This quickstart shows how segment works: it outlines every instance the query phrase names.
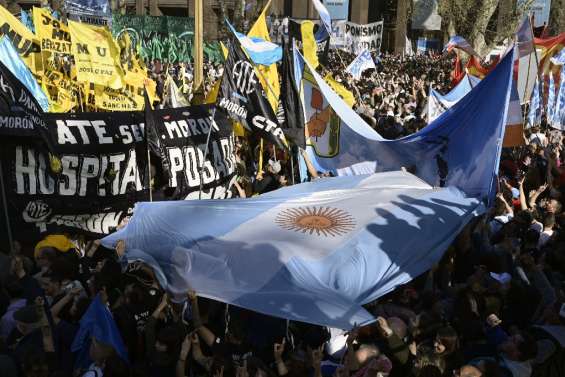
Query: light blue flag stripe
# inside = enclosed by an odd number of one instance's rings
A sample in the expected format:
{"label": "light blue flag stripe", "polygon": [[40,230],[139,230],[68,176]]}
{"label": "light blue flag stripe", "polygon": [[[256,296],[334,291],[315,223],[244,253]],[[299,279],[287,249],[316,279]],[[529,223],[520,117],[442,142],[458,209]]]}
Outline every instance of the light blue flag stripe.
{"label": "light blue flag stripe", "polygon": [[553,74],[550,71],[549,78],[548,96],[547,101],[547,112],[546,110],[547,118],[548,122],[551,122],[554,117],[555,112],[556,100],[555,86]]}
{"label": "light blue flag stripe", "polygon": [[539,124],[541,120],[541,110],[540,89],[541,84],[537,78],[535,83],[531,99],[530,100],[530,104],[528,116],[528,127],[532,127]]}
{"label": "light blue flag stripe", "polygon": [[269,66],[276,63],[282,59],[282,47],[274,43],[255,37],[249,37],[236,31],[234,27],[226,19],[226,23],[231,30],[237,37],[241,45],[255,64]]}
{"label": "light blue flag stripe", "polygon": [[435,189],[408,173],[390,172],[366,176],[354,176],[327,178],[288,187],[257,197],[245,199],[139,203],[135,208],[133,217],[125,228],[103,239],[102,243],[109,248],[115,246],[118,240],[125,240],[128,261],[141,260],[153,267],[160,283],[175,300],[184,300],[189,289],[194,289],[199,295],[273,316],[344,329],[374,321],[374,317],[362,307],[426,271],[433,266],[466,223],[484,209],[477,200],[466,197],[455,188]]}
{"label": "light blue flag stripe", "polygon": [[10,40],[3,35],[0,39],[0,60],[23,84],[31,93],[35,98],[45,113],[49,110],[49,100],[31,73],[14,48]]}
{"label": "light blue flag stripe", "polygon": [[554,128],[562,130],[565,130],[565,65],[561,70],[561,79],[559,92],[556,103],[556,107],[553,118],[550,124]]}
{"label": "light blue flag stripe", "polygon": [[[331,124],[327,125],[325,132],[319,139],[323,141],[326,133],[331,132],[338,137],[339,152],[334,156],[326,156],[316,153],[313,146],[317,141],[314,137],[309,140],[307,149],[309,157],[318,171],[335,171],[338,175],[367,174],[379,171],[399,170],[403,166],[433,186],[455,186],[472,196],[486,199],[490,202],[494,197],[494,188],[511,91],[513,49],[497,66],[494,71],[478,84],[473,91],[428,126],[416,133],[398,140],[385,140],[359,117],[354,111],[347,106],[316,72],[310,69],[323,96],[340,120],[339,130],[333,130]],[[306,96],[311,89],[305,83],[303,91]],[[306,107],[305,119],[309,119],[313,116]]]}

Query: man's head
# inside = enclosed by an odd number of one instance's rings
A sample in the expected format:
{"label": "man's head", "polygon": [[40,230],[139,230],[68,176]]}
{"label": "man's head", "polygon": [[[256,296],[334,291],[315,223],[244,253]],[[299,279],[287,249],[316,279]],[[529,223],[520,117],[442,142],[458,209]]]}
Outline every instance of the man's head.
{"label": "man's head", "polygon": [[457,377],[482,377],[483,375],[480,369],[472,365],[465,365],[459,369],[454,371],[454,376]]}
{"label": "man's head", "polygon": [[44,291],[46,296],[53,297],[59,295],[62,291],[62,283],[63,279],[56,273],[51,272],[44,275],[41,281],[41,287]]}
{"label": "man's head", "polygon": [[22,308],[21,308],[14,312],[14,319],[16,322],[16,326],[19,331],[24,335],[26,335],[37,329],[40,320],[40,316],[38,312],[38,308],[33,305],[28,305]]}
{"label": "man's head", "polygon": [[503,343],[499,347],[499,351],[507,358],[514,361],[519,361],[521,362],[533,359],[536,357],[537,351],[537,344],[533,338],[527,333],[512,335],[508,340]]}

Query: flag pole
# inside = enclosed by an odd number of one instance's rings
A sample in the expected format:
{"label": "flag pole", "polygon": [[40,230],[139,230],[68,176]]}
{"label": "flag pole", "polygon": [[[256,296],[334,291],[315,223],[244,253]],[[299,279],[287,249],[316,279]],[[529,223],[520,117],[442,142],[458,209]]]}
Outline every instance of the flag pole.
{"label": "flag pole", "polygon": [[4,181],[4,177],[2,165],[2,161],[0,158],[0,188],[2,196],[2,203],[4,208],[4,212],[6,224],[6,228],[8,237],[8,241],[10,246],[10,252],[14,254],[14,249],[13,238],[10,223],[10,219],[8,211]]}
{"label": "flag pole", "polygon": [[[213,122],[210,125],[208,132],[207,137],[204,154],[202,164],[199,169],[199,181],[200,179],[199,188],[199,200],[203,199],[202,198],[202,189],[203,187],[202,174],[208,153],[209,149],[209,144],[212,131],[213,127]],[[214,119],[215,117],[216,107],[212,107],[212,114],[211,114],[213,121]]]}

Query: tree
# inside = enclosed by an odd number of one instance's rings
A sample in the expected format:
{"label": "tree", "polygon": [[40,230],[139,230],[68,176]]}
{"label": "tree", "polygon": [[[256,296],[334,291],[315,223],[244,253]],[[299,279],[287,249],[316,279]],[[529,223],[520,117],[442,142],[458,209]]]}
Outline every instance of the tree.
{"label": "tree", "polygon": [[552,35],[556,35],[565,32],[565,0],[552,0],[549,24],[550,31]]}
{"label": "tree", "polygon": [[504,41],[507,38],[512,37],[516,30],[520,21],[531,5],[533,0],[520,1],[514,6],[515,0],[439,0],[439,13],[442,17],[442,22],[445,26],[449,34],[455,34],[463,36],[474,48],[480,54],[487,52],[489,48]]}

